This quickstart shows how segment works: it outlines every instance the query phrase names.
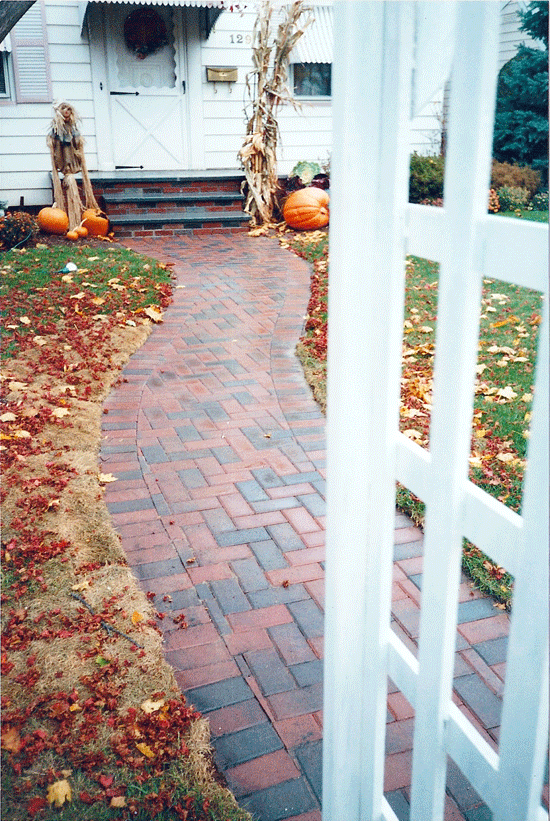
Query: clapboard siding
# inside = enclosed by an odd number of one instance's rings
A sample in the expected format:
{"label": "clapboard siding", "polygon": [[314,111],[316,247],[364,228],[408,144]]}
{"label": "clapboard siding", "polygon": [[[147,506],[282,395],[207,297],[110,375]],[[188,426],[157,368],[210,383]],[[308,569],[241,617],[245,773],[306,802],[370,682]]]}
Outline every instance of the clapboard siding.
{"label": "clapboard siding", "polygon": [[[217,20],[208,40],[191,44],[190,48],[197,58],[190,82],[201,91],[195,95],[194,122],[202,118],[204,152],[199,160],[206,168],[239,168],[238,152],[244,140],[247,120],[253,111],[245,80],[252,69],[251,43],[255,16],[253,11],[231,11],[227,9]],[[82,32],[78,0],[44,0],[52,100],[65,99],[74,104],[82,118],[82,130],[86,143],[86,159],[90,171],[99,168],[96,138],[97,128],[108,129],[108,103],[98,98],[94,104],[92,80],[105,82],[104,70],[92,63],[92,54],[102,53],[103,45],[94,41],[95,51],[91,50],[86,27]],[[0,101],[2,124],[0,132],[0,169],[2,173],[2,199],[8,199],[10,205],[18,205],[22,196],[26,205],[41,205],[51,202],[49,153],[46,138],[52,115],[51,103],[16,103],[12,101]],[[278,152],[279,174],[287,174],[300,159],[324,163],[329,158],[332,144],[332,107],[330,101],[304,101],[298,111],[287,105],[280,107],[278,116],[281,135]],[[439,147],[441,98],[441,94],[411,124],[411,149],[424,153],[437,153]],[[502,3],[500,60],[502,64],[515,55],[518,42],[540,46],[520,31],[517,10],[522,4],[517,0]],[[206,70],[208,66],[238,68],[238,81],[234,83],[207,83]],[[191,20],[192,11],[183,9],[182,16]],[[101,126],[97,125],[95,116],[101,117]]]}
{"label": "clapboard siding", "polygon": [[[2,105],[2,126],[0,140],[0,152],[2,163],[2,199],[8,199],[10,206],[18,206],[23,196],[25,205],[43,205],[51,202],[50,157],[46,139],[53,112],[51,103],[36,103],[16,104],[12,102]],[[78,4],[75,0],[45,0],[45,14],[53,100],[66,99],[73,103],[83,119],[82,129],[86,142],[86,158],[90,168],[94,168],[97,163],[95,144],[95,119],[92,95],[89,47],[80,30]]]}

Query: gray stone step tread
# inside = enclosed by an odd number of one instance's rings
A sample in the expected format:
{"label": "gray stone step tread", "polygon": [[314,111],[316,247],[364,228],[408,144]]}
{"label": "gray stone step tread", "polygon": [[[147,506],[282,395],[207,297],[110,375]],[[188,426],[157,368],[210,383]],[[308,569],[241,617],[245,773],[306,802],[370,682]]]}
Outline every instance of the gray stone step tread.
{"label": "gray stone step tread", "polygon": [[242,196],[239,191],[232,192],[228,191],[210,192],[194,192],[176,191],[168,193],[159,193],[145,192],[141,189],[137,189],[133,191],[109,193],[104,194],[103,197],[106,203],[122,203],[151,204],[159,202],[220,202],[242,200]]}
{"label": "gray stone step tread", "polygon": [[113,226],[120,225],[157,225],[177,223],[185,223],[189,224],[210,222],[235,223],[240,224],[249,220],[249,215],[241,211],[208,211],[201,209],[160,213],[109,215],[110,222]]}

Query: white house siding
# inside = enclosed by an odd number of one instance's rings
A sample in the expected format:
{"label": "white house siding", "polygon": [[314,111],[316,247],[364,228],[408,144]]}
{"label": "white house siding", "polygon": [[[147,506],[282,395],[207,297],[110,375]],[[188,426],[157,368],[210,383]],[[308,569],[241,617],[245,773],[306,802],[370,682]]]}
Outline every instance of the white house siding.
{"label": "white house siding", "polygon": [[499,64],[499,70],[507,62],[514,57],[517,52],[518,45],[522,43],[528,47],[533,48],[541,48],[541,43],[532,39],[527,33],[519,30],[519,22],[518,11],[526,8],[528,2],[518,2],[518,0],[508,0],[502,3],[500,33]]}
{"label": "white house siding", "polygon": [[[246,88],[246,77],[252,70],[251,52],[252,34],[255,18],[255,11],[235,12],[226,12],[219,17],[209,38],[202,48],[206,168],[218,168],[237,167],[237,154],[242,145],[246,130],[246,123],[251,112],[250,98]],[[291,105],[280,106],[278,114],[280,137],[278,156],[278,170],[280,174],[288,174],[299,160],[326,162],[330,153],[332,142],[332,118],[330,101],[304,100],[299,110],[295,111]],[[211,83],[206,80],[206,66],[238,68],[238,81],[234,83]]]}
{"label": "white house siding", "polygon": [[[51,204],[50,156],[46,141],[46,137],[53,113],[51,102],[18,104],[13,100],[0,105],[0,199],[8,201],[10,207],[19,206],[23,196],[25,206]],[[86,155],[89,166],[93,168],[96,162],[95,151],[95,125],[92,98],[90,62],[88,43],[81,38],[77,2],[68,0],[49,1],[45,3],[45,13],[53,100],[64,98],[72,102],[84,121],[82,130],[86,140]]]}
{"label": "white house siding", "polygon": [[[209,168],[239,168],[238,153],[244,137],[250,100],[246,87],[246,77],[252,68],[250,51],[255,12],[250,5],[246,11],[225,11],[218,19],[208,40],[196,45],[199,55],[195,64],[201,76],[202,106],[195,104],[191,127],[203,116],[199,165]],[[13,101],[0,101],[0,199],[8,201],[10,207],[19,206],[22,196],[29,207],[51,203],[50,159],[45,140],[52,114],[51,102],[17,104]],[[92,71],[90,49],[85,28],[82,32],[78,0],[44,0],[51,77],[52,99],[66,99],[73,103],[82,117],[88,167],[93,170],[98,168],[96,133],[101,126],[96,123],[92,90]],[[296,111],[289,105],[279,108],[280,139],[278,172],[286,175],[299,160],[309,160],[324,163],[329,159],[332,143],[332,108],[330,100],[307,100]],[[411,151],[436,154],[439,148],[442,93],[420,113],[411,124]],[[502,64],[514,56],[518,43],[538,45],[519,30],[517,10],[522,4],[519,0],[502,1],[501,45],[500,58]],[[210,67],[237,67],[238,79],[235,83],[207,82],[206,69]],[[194,73],[194,82],[198,83],[198,74]]]}

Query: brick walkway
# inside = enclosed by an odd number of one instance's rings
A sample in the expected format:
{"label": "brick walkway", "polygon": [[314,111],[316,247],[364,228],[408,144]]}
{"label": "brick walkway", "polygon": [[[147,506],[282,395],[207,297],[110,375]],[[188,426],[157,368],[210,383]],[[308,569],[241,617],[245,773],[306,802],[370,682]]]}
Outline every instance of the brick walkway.
{"label": "brick walkway", "polygon": [[[172,615],[184,613],[189,628],[180,630],[168,616],[158,624],[165,633],[166,656],[190,701],[209,718],[217,762],[238,799],[262,821],[320,821],[321,771],[325,476],[324,418],[313,401],[294,353],[309,295],[309,267],[272,239],[219,235],[127,241],[129,247],[173,264],[177,280],[174,302],[143,347],[134,355],[105,404],[102,470],[117,475],[118,481],[107,486],[106,500],[130,563],[145,590],[156,593],[156,609]],[[509,618],[464,582],[461,588],[455,674],[456,702],[493,746],[497,740]],[[418,631],[422,559],[422,534],[404,515],[396,515],[393,627],[414,652]],[[407,820],[413,723],[412,707],[390,683],[388,699],[386,794],[399,819]],[[492,817],[452,762],[448,765],[447,821],[487,821]]]}

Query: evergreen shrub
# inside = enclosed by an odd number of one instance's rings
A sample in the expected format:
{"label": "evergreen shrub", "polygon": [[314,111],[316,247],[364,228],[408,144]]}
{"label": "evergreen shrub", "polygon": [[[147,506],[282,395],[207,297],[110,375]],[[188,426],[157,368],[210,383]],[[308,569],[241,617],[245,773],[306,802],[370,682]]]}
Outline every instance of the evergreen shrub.
{"label": "evergreen shrub", "polygon": [[409,201],[413,203],[420,203],[424,200],[437,200],[443,198],[444,167],[444,158],[440,156],[422,156],[415,152],[411,155],[410,166],[409,191]]}

